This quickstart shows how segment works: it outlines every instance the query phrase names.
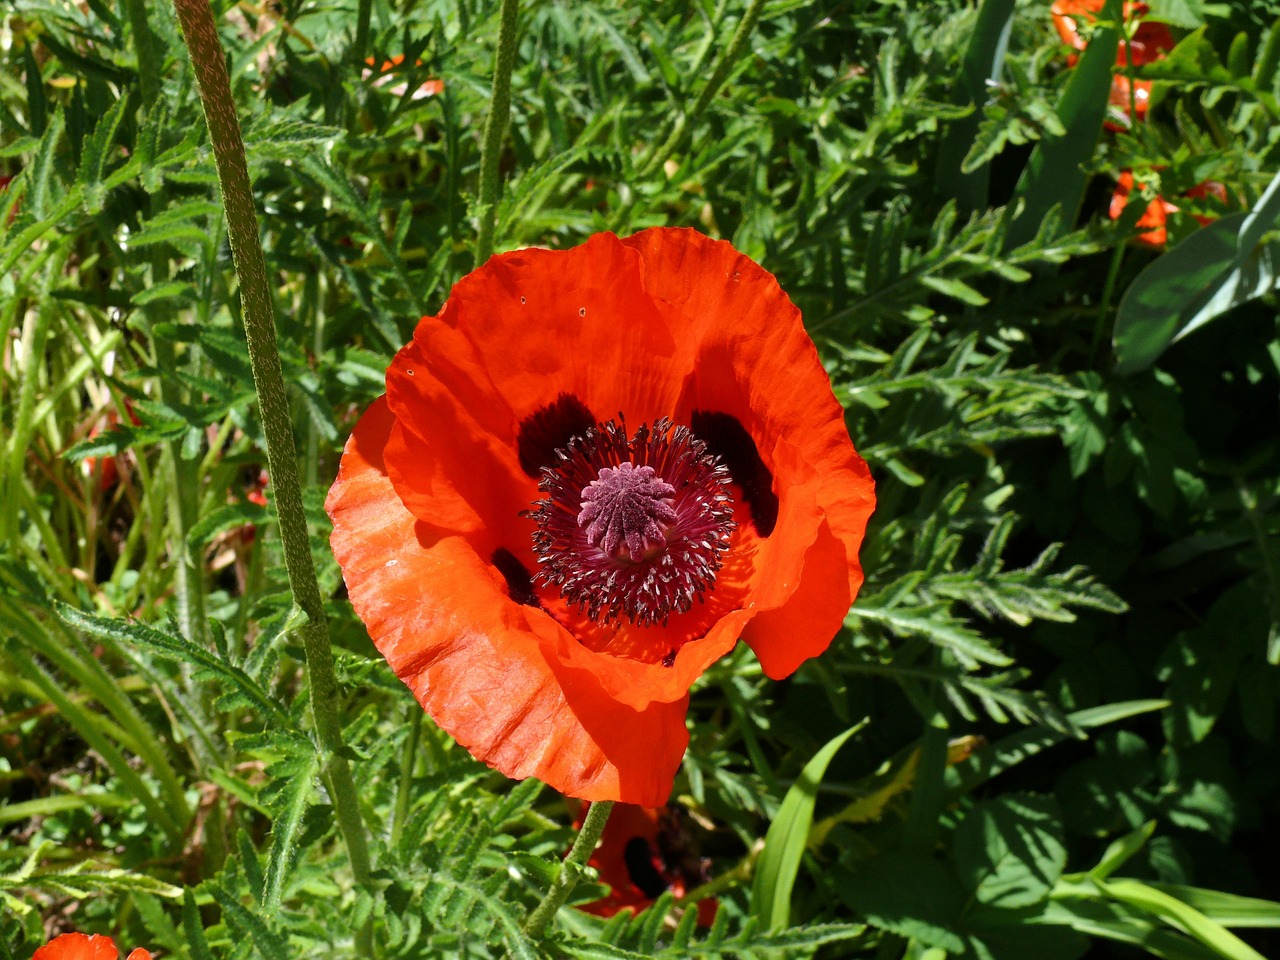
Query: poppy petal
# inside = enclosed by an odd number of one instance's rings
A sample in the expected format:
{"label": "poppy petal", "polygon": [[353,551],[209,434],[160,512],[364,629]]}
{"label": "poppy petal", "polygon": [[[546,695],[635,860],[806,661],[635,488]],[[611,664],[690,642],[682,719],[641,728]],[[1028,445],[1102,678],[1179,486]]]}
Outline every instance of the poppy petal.
{"label": "poppy petal", "polygon": [[536,776],[564,793],[590,800],[612,799],[655,806],[665,801],[689,737],[684,722],[688,697],[635,710],[608,694],[590,670],[578,669],[547,653],[562,630],[542,611],[509,598],[508,577],[459,536],[433,537],[399,499],[383,460],[396,422],[385,400],[378,400],[362,418],[349,441],[326,507],[335,525],[331,544],[344,573],[352,603],[381,653],[429,713],[473,755],[514,779]]}
{"label": "poppy petal", "polygon": [[406,365],[428,362],[445,372],[444,386],[471,415],[488,419],[509,440],[519,423],[564,393],[575,397],[599,419],[609,419],[622,410],[632,422],[652,422],[670,413],[689,365],[683,325],[664,325],[644,285],[639,257],[613,234],[600,234],[569,250],[526,249],[498,255],[456,284],[438,318],[424,318],[415,332],[414,345],[400,351],[388,372],[388,394],[394,414],[428,442],[440,434],[433,426],[435,407],[419,402],[420,391],[433,389],[417,381],[407,384]]}
{"label": "poppy petal", "polygon": [[59,936],[35,951],[32,960],[118,960],[118,951],[112,938],[102,935],[86,935],[79,933],[67,933]]}
{"label": "poppy petal", "polygon": [[[647,287],[666,312],[688,318],[693,328],[695,377],[688,379],[676,416],[707,410],[736,420],[755,444],[757,457],[773,478],[781,512],[792,502],[792,518],[776,521],[776,534],[755,523],[763,539],[756,585],[767,593],[752,595],[748,603],[758,611],[777,608],[800,586],[804,555],[818,538],[822,518],[845,548],[839,562],[846,584],[845,608],[832,621],[811,620],[807,632],[824,639],[798,645],[818,652],[831,641],[864,578],[856,555],[874,504],[874,483],[865,463],[852,446],[840,407],[798,311],[771,274],[724,242],[713,240],[691,230],[653,229],[624,240],[642,252]],[[782,541],[787,563],[773,563],[764,546],[776,536]],[[807,522],[799,520],[806,499],[814,505]],[[769,657],[777,665],[795,658]],[[730,325],[716,319],[728,316],[736,318]]]}

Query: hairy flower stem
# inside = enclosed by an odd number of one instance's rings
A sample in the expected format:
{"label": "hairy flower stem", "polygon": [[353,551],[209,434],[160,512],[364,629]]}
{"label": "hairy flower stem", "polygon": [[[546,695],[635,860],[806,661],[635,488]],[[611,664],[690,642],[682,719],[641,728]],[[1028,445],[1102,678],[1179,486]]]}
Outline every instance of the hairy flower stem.
{"label": "hairy flower stem", "polygon": [[569,853],[565,858],[543,900],[525,921],[523,928],[525,933],[535,939],[541,938],[547,925],[566,901],[582,875],[586,862],[599,843],[613,805],[613,801],[600,801],[590,805],[581,829]]}
{"label": "hairy flower stem", "polygon": [[500,16],[500,28],[490,110],[485,126],[481,155],[478,212],[479,224],[475,263],[479,265],[486,261],[493,252],[499,173],[499,157],[510,113],[511,93],[511,80],[516,50],[519,0],[502,0]]}
{"label": "hairy flower stem", "polygon": [[[370,875],[370,859],[353,779],[342,749],[341,728],[337,709],[338,693],[327,626],[311,553],[300,487],[288,400],[277,346],[270,285],[260,241],[243,142],[226,69],[224,55],[208,0],[174,0],[195,73],[213,148],[226,216],[233,260],[241,291],[241,308],[266,441],[268,465],[292,597],[305,616],[300,627],[310,682],[311,706],[322,754],[322,770],[349,855],[356,884],[366,886]],[[371,955],[372,929],[368,923],[357,934],[356,950],[362,957]]]}
{"label": "hairy flower stem", "polygon": [[650,157],[641,169],[641,176],[646,177],[656,172],[675,151],[680,144],[690,123],[697,118],[708,105],[726,80],[733,68],[739,64],[764,5],[764,0],[750,0],[748,5],[728,46],[717,60],[708,80],[689,109],[680,114],[668,138]]}

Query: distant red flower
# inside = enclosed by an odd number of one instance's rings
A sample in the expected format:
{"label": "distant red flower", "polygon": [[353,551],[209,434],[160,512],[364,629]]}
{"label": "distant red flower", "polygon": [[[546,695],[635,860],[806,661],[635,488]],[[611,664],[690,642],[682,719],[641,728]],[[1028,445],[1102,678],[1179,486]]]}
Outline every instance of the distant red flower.
{"label": "distant red flower", "polygon": [[[118,950],[112,938],[102,935],[86,935],[78,933],[68,933],[59,936],[35,951],[32,960],[118,960]],[[151,960],[151,954],[143,948],[136,948],[129,953],[126,960]]]}
{"label": "distant red flower", "polygon": [[[3,194],[7,189],[9,184],[14,178],[12,175],[0,175],[0,194]],[[16,216],[18,209],[18,203],[15,201],[9,208],[6,218],[6,224],[11,224]]]}
{"label": "distant red flower", "polygon": [[[623,910],[642,911],[668,889],[678,899],[710,879],[708,861],[691,851],[687,832],[680,810],[672,807],[646,808],[628,804],[617,804],[612,810],[599,845],[587,862],[598,871],[601,882],[610,886],[609,895],[580,907],[583,911],[602,917],[609,917]],[[715,898],[709,898],[698,902],[699,923],[710,925],[717,909]]]}
{"label": "distant red flower", "polygon": [[[96,491],[105,493],[113,488],[119,480],[121,468],[126,462],[130,454],[122,454],[84,457],[81,461],[81,470],[86,479],[95,480]],[[88,439],[96,438],[116,428],[121,422],[120,414],[112,407],[94,416],[87,435]],[[137,427],[140,422],[131,404],[126,399],[125,407],[130,423]]]}
{"label": "distant red flower", "polygon": [[[445,86],[443,79],[429,78],[421,84],[414,92],[410,98],[415,100],[438,95],[444,92]],[[404,54],[397,54],[384,61],[379,68],[379,73],[385,75],[399,67],[404,63],[405,58]],[[398,96],[403,96],[407,89],[407,83],[391,88],[390,92]],[[392,79],[387,76],[380,76],[374,82],[374,86],[381,86]],[[370,69],[377,63],[374,57],[368,57],[365,62]],[[366,79],[372,75],[372,69],[364,71],[363,75]],[[421,66],[423,61],[417,60],[414,65]]]}
{"label": "distant red flower", "polygon": [[[1123,15],[1126,25],[1135,23],[1127,42],[1122,38],[1117,51],[1117,65],[1121,67],[1146,65],[1161,59],[1176,44],[1166,24],[1141,20],[1150,10],[1145,3],[1125,2]],[[1129,125],[1129,115],[1131,107],[1138,119],[1144,118],[1148,108],[1152,85],[1148,80],[1131,81],[1122,71],[1114,75],[1109,100],[1111,111],[1107,126],[1112,129],[1123,129]],[[1088,43],[1080,32],[1080,21],[1092,22],[1104,7],[1104,0],[1055,0],[1051,7],[1052,20],[1063,42],[1082,52]],[[1073,54],[1067,58],[1070,65],[1077,63],[1078,56]]]}
{"label": "distant red flower", "polygon": [[514,778],[537,776],[568,796],[659,806],[666,801],[688,740],[685,719],[690,685],[742,637],[771,677],[782,678],[831,644],[863,579],[856,554],[874,502],[872,477],[850,442],[841,409],[797,311],[770,274],[730,246],[687,229],[650,229],[625,240],[603,233],[568,251],[529,249],[497,256],[457,283],[439,316],[425,318],[387,371],[387,393],[367,411],[354,430],[326,505],[334,524],[332,543],[354,606],[380,651],[437,722],[478,758]]}
{"label": "distant red flower", "polygon": [[261,507],[266,507],[268,503],[267,489],[270,481],[269,473],[264,467],[258,470],[256,476],[247,487],[245,498],[250,502]]}
{"label": "distant red flower", "polygon": [[[1175,204],[1158,195],[1148,203],[1146,209],[1135,225],[1143,231],[1135,237],[1136,241],[1147,246],[1162,247],[1167,243],[1167,223],[1170,216],[1179,212],[1180,208]],[[1109,206],[1109,215],[1112,220],[1119,220],[1128,203],[1129,196],[1135,186],[1132,171],[1126,170],[1121,173]],[[1213,200],[1225,206],[1227,202],[1227,193],[1223,184],[1213,181],[1205,181],[1183,194],[1189,198]],[[1195,218],[1202,226],[1211,223],[1215,218],[1207,215],[1195,214]]]}

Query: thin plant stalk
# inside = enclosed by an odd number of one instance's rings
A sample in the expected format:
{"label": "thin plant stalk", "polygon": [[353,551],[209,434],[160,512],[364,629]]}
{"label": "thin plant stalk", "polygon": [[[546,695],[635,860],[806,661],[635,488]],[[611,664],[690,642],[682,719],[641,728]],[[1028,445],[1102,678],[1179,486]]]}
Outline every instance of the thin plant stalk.
{"label": "thin plant stalk", "polygon": [[602,801],[591,804],[584,819],[583,825],[569,853],[564,859],[543,900],[527,918],[523,928],[525,933],[535,939],[541,938],[547,925],[567,900],[583,874],[586,862],[599,843],[613,805],[613,801]]}
{"label": "thin plant stalk", "polygon": [[162,75],[157,50],[158,44],[148,22],[146,0],[125,0],[126,13],[128,17],[138,64],[139,87],[144,110],[149,110],[157,98],[159,87],[159,80]]}
{"label": "thin plant stalk", "polygon": [[[173,0],[192,61],[212,143],[241,298],[241,307],[253,375],[261,410],[270,473],[291,594],[303,616],[299,618],[310,683],[311,707],[321,750],[322,775],[328,787],[357,885],[366,887],[370,874],[370,857],[353,778],[344,754],[338,709],[338,691],[327,624],[310,548],[287,394],[277,345],[271,291],[261,244],[242,136],[233,100],[222,47],[208,0]],[[372,927],[367,922],[357,934],[356,951],[363,957],[372,952]]]}
{"label": "thin plant stalk", "polygon": [[357,22],[356,31],[351,52],[351,61],[358,66],[365,60],[371,19],[371,10],[372,0],[359,0],[357,8]]}
{"label": "thin plant stalk", "polygon": [[485,126],[481,152],[478,212],[479,224],[476,252],[476,265],[487,260],[493,251],[499,176],[499,159],[510,113],[511,95],[511,78],[516,52],[519,0],[502,0],[500,15],[500,28],[490,110]]}
{"label": "thin plant stalk", "polygon": [[642,167],[641,176],[646,177],[657,171],[671,156],[679,146],[690,124],[699,117],[712,100],[742,57],[764,6],[764,0],[750,0],[729,44],[718,58],[709,78],[690,108],[679,115],[671,132],[667,138]]}

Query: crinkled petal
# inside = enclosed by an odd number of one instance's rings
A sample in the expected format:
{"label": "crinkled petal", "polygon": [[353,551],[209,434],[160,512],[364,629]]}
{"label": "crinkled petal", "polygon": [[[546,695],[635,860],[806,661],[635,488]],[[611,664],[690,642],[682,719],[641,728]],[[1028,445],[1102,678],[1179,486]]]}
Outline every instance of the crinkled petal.
{"label": "crinkled petal", "polygon": [[432,537],[401,501],[388,476],[383,455],[396,422],[384,400],[378,400],[354,430],[326,506],[335,526],[331,544],[342,568],[352,603],[378,649],[432,717],[474,755],[514,779],[536,776],[568,795],[590,800],[612,799],[653,806],[666,800],[689,737],[684,722],[688,697],[635,710],[608,694],[592,672],[562,663],[547,647],[559,629],[543,610],[511,600],[504,575],[461,536]]}
{"label": "crinkled petal", "polygon": [[[674,418],[694,421],[696,410],[726,415],[741,425],[771,477],[779,515],[771,530],[763,531],[748,605],[757,613],[750,634],[755,652],[779,670],[822,651],[838,631],[863,578],[857,555],[874,503],[874,484],[866,464],[853,448],[839,404],[798,312],[772,275],[723,241],[715,241],[691,230],[652,229],[624,240],[643,255],[645,284],[671,324],[684,317],[695,338],[694,375],[688,379]],[[821,553],[841,571],[845,589],[837,590],[832,577],[823,577],[822,616],[784,618],[799,633],[775,633],[766,629],[761,613],[786,607],[808,577],[808,555],[821,538],[823,522],[840,547],[824,544]],[[808,600],[817,600],[810,585]]]}

